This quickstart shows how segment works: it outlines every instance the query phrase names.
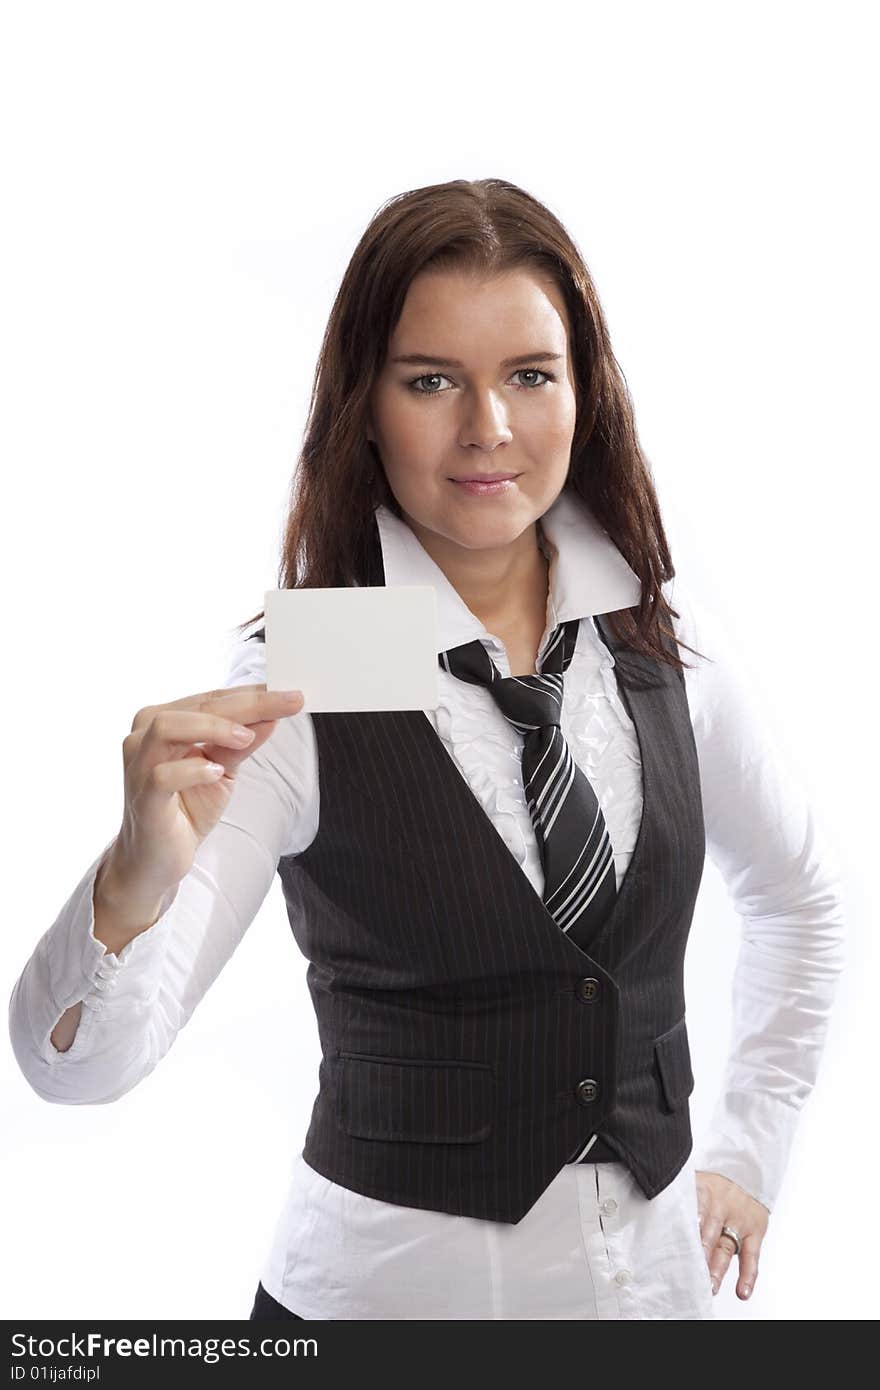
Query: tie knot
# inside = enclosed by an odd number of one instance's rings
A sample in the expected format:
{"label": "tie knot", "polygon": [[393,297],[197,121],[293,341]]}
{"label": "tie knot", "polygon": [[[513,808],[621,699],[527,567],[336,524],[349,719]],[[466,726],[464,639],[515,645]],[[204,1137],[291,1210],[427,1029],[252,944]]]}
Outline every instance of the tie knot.
{"label": "tie knot", "polygon": [[[476,639],[439,655],[441,666],[459,679],[488,688],[505,717],[523,734],[545,727],[560,726],[563,695],[563,670],[543,670],[537,675],[502,677],[482,643]],[[547,651],[557,650],[551,638]],[[562,665],[561,660],[553,664]]]}
{"label": "tie knot", "polygon": [[560,675],[534,675],[518,677],[498,678],[488,687],[504,715],[524,734],[543,727],[560,726],[562,705],[563,681]]}

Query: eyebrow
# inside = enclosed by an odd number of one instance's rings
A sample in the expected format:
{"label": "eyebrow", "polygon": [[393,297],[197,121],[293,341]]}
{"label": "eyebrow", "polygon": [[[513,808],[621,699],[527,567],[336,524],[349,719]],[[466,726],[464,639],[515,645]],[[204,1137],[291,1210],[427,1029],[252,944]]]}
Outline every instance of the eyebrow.
{"label": "eyebrow", "polygon": [[[394,363],[413,365],[427,364],[445,367],[462,368],[465,364],[456,359],[446,358],[423,353],[409,353],[396,356],[390,360]],[[562,354],[548,351],[538,351],[504,359],[500,365],[504,367],[512,367],[527,363],[558,361],[562,360]]]}

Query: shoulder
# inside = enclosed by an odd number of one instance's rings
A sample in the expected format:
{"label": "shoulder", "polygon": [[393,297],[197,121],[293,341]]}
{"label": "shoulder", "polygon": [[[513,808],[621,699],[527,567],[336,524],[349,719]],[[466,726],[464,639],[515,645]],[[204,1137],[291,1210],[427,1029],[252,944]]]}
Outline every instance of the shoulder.
{"label": "shoulder", "polygon": [[230,687],[239,685],[265,682],[266,672],[266,649],[264,641],[250,634],[243,634],[234,641],[227,658],[227,671],[223,686]]}
{"label": "shoulder", "polygon": [[694,720],[707,718],[710,710],[729,693],[730,684],[737,681],[742,662],[742,654],[735,645],[727,626],[713,606],[691,581],[676,575],[661,586],[663,595],[674,614],[671,619],[672,628],[679,643],[679,656],[684,664],[685,685]]}
{"label": "shoulder", "polygon": [[676,637],[695,650],[680,649],[680,655],[685,664],[685,686],[698,749],[705,769],[711,766],[725,769],[723,776],[729,779],[734,767],[738,778],[746,768],[756,769],[784,759],[779,735],[783,733],[760,670],[730,620],[690,582],[675,578],[662,586],[664,595],[680,616],[671,620]]}

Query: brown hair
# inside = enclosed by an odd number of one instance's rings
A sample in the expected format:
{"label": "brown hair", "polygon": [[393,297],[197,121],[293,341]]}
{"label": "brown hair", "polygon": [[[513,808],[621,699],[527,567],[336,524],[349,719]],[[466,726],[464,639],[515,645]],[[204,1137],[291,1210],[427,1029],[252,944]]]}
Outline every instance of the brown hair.
{"label": "brown hair", "polygon": [[[661,641],[661,630],[676,641],[670,620],[680,615],[666,600],[659,586],[675,576],[651,472],[638,440],[631,397],[611,347],[608,329],[592,280],[578,248],[557,218],[540,202],[515,184],[501,179],[455,180],[392,196],[374,215],[354,250],[333,303],[316,365],[305,436],[291,488],[278,588],[338,587],[366,583],[372,512],[382,502],[400,518],[401,510],[388,484],[375,445],[365,436],[369,398],[412,279],[428,267],[481,271],[490,274],[524,266],[553,278],[568,310],[577,410],[566,488],[580,495],[643,584],[638,608],[620,610],[608,618],[616,637],[636,650],[679,668],[688,666]],[[266,614],[263,610],[237,627],[239,632]]]}

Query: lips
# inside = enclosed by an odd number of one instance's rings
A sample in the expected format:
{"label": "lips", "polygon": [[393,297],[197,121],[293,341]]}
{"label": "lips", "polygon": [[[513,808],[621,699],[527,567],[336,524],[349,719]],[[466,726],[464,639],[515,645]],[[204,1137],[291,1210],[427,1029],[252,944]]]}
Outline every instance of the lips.
{"label": "lips", "polygon": [[459,489],[460,493],[476,498],[481,497],[487,498],[498,497],[512,493],[512,483],[518,478],[519,474],[513,473],[482,475],[465,479],[450,479]]}
{"label": "lips", "polygon": [[487,483],[505,481],[511,480],[519,475],[514,472],[507,472],[503,473],[482,474],[450,479],[453,481],[463,483]]}

